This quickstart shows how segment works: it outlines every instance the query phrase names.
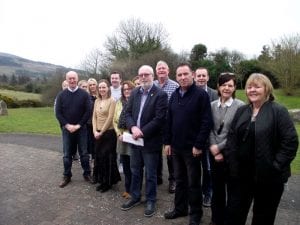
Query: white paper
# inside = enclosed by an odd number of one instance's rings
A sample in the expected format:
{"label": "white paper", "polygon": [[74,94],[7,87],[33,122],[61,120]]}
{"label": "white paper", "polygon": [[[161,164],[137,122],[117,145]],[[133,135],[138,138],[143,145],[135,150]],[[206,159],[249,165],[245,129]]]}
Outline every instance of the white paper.
{"label": "white paper", "polygon": [[123,135],[123,140],[124,142],[133,144],[139,146],[144,146],[144,142],[143,138],[139,138],[135,140],[130,133],[126,132],[124,132]]}

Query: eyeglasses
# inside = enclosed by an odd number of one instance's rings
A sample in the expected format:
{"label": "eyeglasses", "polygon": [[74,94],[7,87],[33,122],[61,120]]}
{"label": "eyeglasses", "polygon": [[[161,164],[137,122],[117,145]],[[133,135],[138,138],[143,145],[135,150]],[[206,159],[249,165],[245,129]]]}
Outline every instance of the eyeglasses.
{"label": "eyeglasses", "polygon": [[138,75],[140,78],[144,77],[148,77],[152,74],[147,73],[143,73]]}
{"label": "eyeglasses", "polygon": [[128,91],[132,90],[132,88],[124,88],[123,91]]}

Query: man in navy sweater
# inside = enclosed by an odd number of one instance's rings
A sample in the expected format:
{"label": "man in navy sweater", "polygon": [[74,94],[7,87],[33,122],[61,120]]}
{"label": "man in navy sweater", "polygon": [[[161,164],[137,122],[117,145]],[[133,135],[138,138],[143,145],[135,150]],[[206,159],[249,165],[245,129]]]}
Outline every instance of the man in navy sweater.
{"label": "man in navy sweater", "polygon": [[190,225],[199,225],[203,214],[202,205],[201,172],[201,157],[205,148],[212,125],[212,118],[209,97],[205,90],[195,85],[193,78],[194,74],[189,63],[183,63],[178,66],[176,70],[176,79],[181,86],[175,90],[170,98],[167,117],[167,126],[165,134],[165,153],[172,156],[176,184],[175,199],[175,207],[172,211],[165,213],[165,219],[175,219],[175,218],[188,215],[188,206],[190,206]]}
{"label": "man in navy sweater", "polygon": [[56,102],[55,110],[57,119],[62,127],[63,151],[64,175],[62,183],[61,182],[59,186],[62,188],[69,184],[71,180],[72,175],[71,171],[72,163],[72,146],[78,146],[78,152],[79,152],[82,169],[84,170],[83,175],[84,179],[88,182],[91,182],[90,172],[91,173],[89,162],[89,156],[87,152],[87,132],[86,125],[87,121],[90,117],[91,113],[91,104],[90,100],[89,95],[86,91],[81,89],[77,87],[78,78],[78,74],[73,71],[69,71],[66,75],[66,79],[68,83],[68,88],[60,92],[57,97]]}

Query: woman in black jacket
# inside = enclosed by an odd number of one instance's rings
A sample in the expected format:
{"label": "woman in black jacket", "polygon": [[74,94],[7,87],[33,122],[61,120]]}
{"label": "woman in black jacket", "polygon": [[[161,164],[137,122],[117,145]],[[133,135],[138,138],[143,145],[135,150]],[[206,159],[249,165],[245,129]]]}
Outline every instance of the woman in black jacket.
{"label": "woman in black jacket", "polygon": [[286,108],[274,102],[273,89],[271,82],[265,75],[256,73],[248,78],[245,89],[249,104],[241,107],[237,111],[233,120],[227,139],[227,143],[224,150],[225,158],[228,164],[229,173],[228,184],[228,199],[226,224],[231,225],[242,225],[246,223],[248,212],[253,200],[253,214],[252,225],[269,225],[274,224],[277,209],[284,189],[284,185],[291,174],[290,169],[290,165],[296,154],[298,146],[298,137],[293,123]]}

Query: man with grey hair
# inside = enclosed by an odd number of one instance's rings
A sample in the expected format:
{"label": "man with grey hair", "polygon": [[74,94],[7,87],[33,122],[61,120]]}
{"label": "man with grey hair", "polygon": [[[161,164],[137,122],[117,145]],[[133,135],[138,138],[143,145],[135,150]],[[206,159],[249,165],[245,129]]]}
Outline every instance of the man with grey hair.
{"label": "man with grey hair", "polygon": [[[179,86],[179,84],[169,78],[169,68],[168,64],[164,61],[161,60],[157,62],[156,66],[156,70],[157,80],[154,81],[154,84],[161,88],[162,90],[166,92],[168,96],[168,100],[169,100],[172,94]],[[168,179],[169,181],[169,185],[168,189],[169,193],[175,193],[175,186],[176,188],[175,182],[173,165],[171,156],[167,156],[167,163],[169,175]],[[160,158],[160,159],[159,159],[157,172],[158,184],[160,184],[163,182],[162,178],[163,162],[163,158],[161,153]]]}
{"label": "man with grey hair", "polygon": [[126,120],[126,125],[131,134],[134,139],[143,138],[144,142],[144,146],[132,145],[131,158],[131,167],[132,177],[130,190],[132,198],[121,206],[121,210],[128,210],[141,203],[141,195],[142,173],[143,167],[145,167],[146,181],[145,193],[146,197],[146,204],[144,214],[147,218],[155,214],[156,208],[157,182],[157,166],[162,147],[162,132],[166,121],[167,103],[167,94],[159,88],[153,84],[154,76],[154,72],[152,66],[144,65],[139,68],[138,73],[140,84],[141,86],[133,90],[129,99],[125,114]]}

